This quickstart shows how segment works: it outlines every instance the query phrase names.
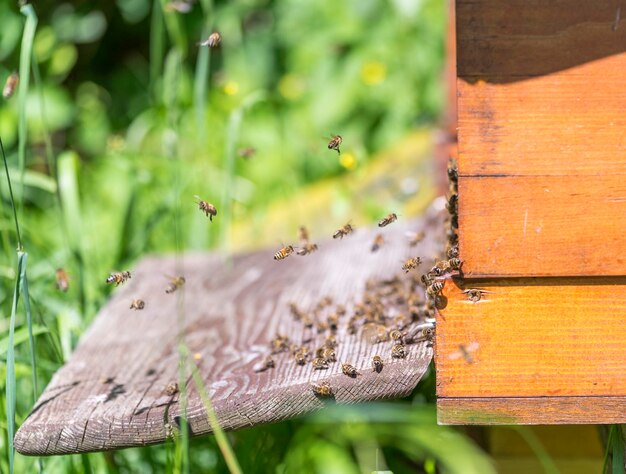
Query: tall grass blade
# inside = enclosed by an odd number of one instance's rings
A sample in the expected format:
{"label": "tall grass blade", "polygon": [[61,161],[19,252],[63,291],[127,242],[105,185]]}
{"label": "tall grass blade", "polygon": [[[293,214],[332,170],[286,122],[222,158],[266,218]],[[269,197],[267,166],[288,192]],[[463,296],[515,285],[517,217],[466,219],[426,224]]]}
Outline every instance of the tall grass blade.
{"label": "tall grass blade", "polygon": [[626,447],[624,443],[624,439],[622,429],[620,425],[614,425],[614,431],[611,443],[612,445],[612,474],[623,474],[626,470],[624,454]]}
{"label": "tall grass blade", "polygon": [[10,176],[6,156],[2,140],[0,137],[0,150],[2,154],[4,164],[8,187],[10,199],[12,207],[17,240],[17,250],[21,251],[23,247],[22,243],[17,211]]}
{"label": "tall grass blade", "polygon": [[157,84],[160,77],[163,65],[164,47],[164,37],[163,13],[160,0],[154,0],[151,17],[150,34],[150,90],[154,99],[158,98]]}
{"label": "tall grass blade", "polygon": [[[201,145],[206,145],[206,128],[205,130],[206,116],[205,110],[209,86],[209,79],[211,59],[211,48],[207,47],[199,47],[194,82],[194,103],[198,143]],[[213,18],[213,6],[211,0],[202,0],[201,4],[205,21],[202,33],[202,41],[211,33]]]}
{"label": "tall grass blade", "polygon": [[223,430],[220,425],[216,415],[211,401],[204,384],[195,364],[191,363],[190,365],[194,382],[199,393],[206,410],[208,420],[212,431],[216,439],[216,441],[231,474],[241,474],[242,471],[240,466],[229,442]]}
{"label": "tall grass blade", "polygon": [[169,36],[179,53],[184,57],[187,51],[187,40],[179,15],[173,12],[167,12],[166,7],[169,0],[161,0],[161,7],[166,28]]}
{"label": "tall grass blade", "polygon": [[31,358],[32,383],[33,387],[33,405],[36,401],[39,393],[38,386],[36,355],[35,343],[34,339],[31,308],[28,286],[28,280],[26,272],[26,267],[24,264],[24,274],[21,280],[21,291],[23,298],[25,309],[28,332],[29,345]]}

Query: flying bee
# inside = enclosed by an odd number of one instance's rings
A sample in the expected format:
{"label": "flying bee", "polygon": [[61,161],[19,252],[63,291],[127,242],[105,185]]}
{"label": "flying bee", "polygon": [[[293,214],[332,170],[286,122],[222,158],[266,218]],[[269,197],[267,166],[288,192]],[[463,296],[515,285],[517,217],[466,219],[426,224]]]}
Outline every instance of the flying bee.
{"label": "flying bee", "polygon": [[341,136],[339,135],[333,135],[330,140],[328,144],[328,149],[336,150],[339,155],[340,153],[340,146],[343,140]]}
{"label": "flying bee", "polygon": [[3,89],[3,98],[7,99],[11,98],[14,93],[19,81],[19,76],[17,72],[13,72],[13,73],[9,75],[6,81],[5,85]]}
{"label": "flying bee", "polygon": [[451,353],[447,358],[451,360],[455,360],[462,357],[466,363],[470,364],[474,364],[474,359],[470,353],[477,351],[480,346],[477,342],[472,342],[467,345],[461,344],[458,346],[459,350]]}
{"label": "flying bee", "polygon": [[404,345],[405,344],[397,343],[399,344],[395,344],[392,348],[391,353],[392,358],[398,358],[402,359],[406,357],[406,349]]}
{"label": "flying bee", "polygon": [[431,284],[427,289],[427,294],[432,297],[436,297],[443,290],[445,283],[442,281],[435,281],[431,283]]}
{"label": "flying bee", "polygon": [[463,292],[467,294],[467,298],[471,301],[475,303],[481,300],[483,292],[482,290],[478,289],[468,289]]}
{"label": "flying bee", "polygon": [[326,347],[323,351],[322,356],[324,360],[329,363],[334,362],[336,362],[336,353],[334,349],[332,348]]}
{"label": "flying bee", "polygon": [[314,370],[323,370],[328,369],[328,362],[322,357],[315,357],[317,358],[313,359],[312,363]]}
{"label": "flying bee", "polygon": [[426,234],[422,231],[418,232],[407,232],[407,237],[409,237],[409,246],[414,247],[424,239],[425,235]]}
{"label": "flying bee", "polygon": [[311,243],[305,243],[302,247],[297,250],[296,253],[301,256],[304,256],[314,252],[318,250],[318,248],[317,244]]}
{"label": "flying bee", "polygon": [[391,213],[382,219],[378,222],[378,227],[384,227],[396,221],[397,220],[397,216],[395,213]]}
{"label": "flying bee", "polygon": [[248,159],[254,156],[256,152],[256,149],[252,147],[246,147],[238,150],[238,156],[242,158]]}
{"label": "flying bee", "polygon": [[371,247],[371,251],[372,253],[377,251],[383,246],[385,242],[384,238],[381,234],[377,234],[375,237]]}
{"label": "flying bee", "polygon": [[283,247],[280,250],[275,253],[273,258],[278,261],[286,258],[295,251],[292,245],[288,245]]}
{"label": "flying bee", "polygon": [[301,225],[299,228],[298,234],[299,240],[302,243],[308,243],[309,241],[309,234],[308,230],[305,226]]}
{"label": "flying bee", "polygon": [[144,309],[145,305],[145,303],[143,300],[139,299],[136,299],[131,302],[130,309],[139,310],[140,310]]}
{"label": "flying bee", "polygon": [[407,260],[402,267],[406,274],[407,273],[412,270],[417,268],[422,262],[421,258],[419,257],[415,257]]}
{"label": "flying bee", "polygon": [[343,239],[343,237],[348,235],[354,231],[354,230],[353,226],[349,223],[348,223],[336,231],[333,235],[333,238],[336,239],[338,238]]}
{"label": "flying bee", "polygon": [[268,354],[264,359],[262,363],[256,368],[255,367],[255,372],[262,372],[275,367],[275,362],[271,354]]}
{"label": "flying bee", "polygon": [[342,372],[346,375],[352,378],[356,378],[360,374],[355,367],[350,364],[344,363],[342,363]]}
{"label": "flying bee", "polygon": [[124,271],[122,272],[115,272],[111,274],[110,275],[106,280],[107,285],[108,284],[115,283],[115,286],[119,286],[120,284],[124,283],[129,279],[131,278],[131,273],[128,271]]}
{"label": "flying bee", "polygon": [[186,281],[184,277],[182,276],[178,276],[174,277],[168,277],[170,281],[168,285],[165,290],[165,293],[170,294],[176,291],[184,285]]}
{"label": "flying bee", "polygon": [[202,200],[199,196],[196,195],[194,196],[198,201],[195,202],[198,204],[199,211],[200,210],[205,213],[206,216],[210,218],[210,221],[212,221],[212,218],[217,215],[217,211],[216,207],[212,204],[206,201]]}
{"label": "flying bee", "polygon": [[215,48],[219,46],[222,40],[221,34],[217,32],[213,32],[207,39],[202,41],[197,44],[200,46],[207,46],[210,48]]}
{"label": "flying bee", "polygon": [[450,270],[459,270],[461,269],[462,261],[457,257],[453,257],[455,258],[451,258],[447,261],[447,265]]}
{"label": "flying bee", "polygon": [[59,290],[63,292],[67,292],[69,288],[69,277],[66,271],[62,268],[57,268],[55,275],[56,280],[55,287]]}
{"label": "flying bee", "polygon": [[453,215],[457,213],[458,207],[458,194],[454,193],[450,197],[446,204],[446,208],[451,215]]}
{"label": "flying bee", "polygon": [[446,253],[448,258],[450,259],[454,258],[458,258],[459,254],[459,249],[458,245],[451,245],[448,249]]}
{"label": "flying bee", "polygon": [[321,397],[332,397],[333,395],[332,389],[329,383],[329,382],[324,381],[326,382],[322,382],[319,384],[312,384],[311,386],[314,394]]}
{"label": "flying bee", "polygon": [[372,361],[373,371],[379,373],[382,371],[383,367],[383,363],[382,359],[379,355],[375,355],[372,359]]}
{"label": "flying bee", "polygon": [[170,382],[165,388],[164,391],[168,396],[172,396],[179,392],[179,387],[178,383],[174,382]]}

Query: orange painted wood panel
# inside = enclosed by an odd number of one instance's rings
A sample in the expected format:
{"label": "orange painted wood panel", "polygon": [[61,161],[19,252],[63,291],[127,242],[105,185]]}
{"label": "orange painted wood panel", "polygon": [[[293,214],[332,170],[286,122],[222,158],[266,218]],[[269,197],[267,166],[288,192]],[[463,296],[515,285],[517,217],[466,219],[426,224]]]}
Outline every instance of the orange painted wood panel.
{"label": "orange painted wood panel", "polygon": [[481,398],[438,398],[437,403],[438,423],[448,425],[466,425],[470,424],[493,425],[532,424],[617,424],[626,422],[626,397],[603,397],[575,397]]}
{"label": "orange painted wood panel", "polygon": [[[616,278],[577,278],[481,280],[466,280],[460,286],[452,280],[447,280],[443,293],[447,300],[437,317],[436,350],[437,393],[438,397],[560,397],[583,396],[626,396],[626,277]],[[478,289],[483,292],[479,302],[471,302],[467,289]]]}
{"label": "orange painted wood panel", "polygon": [[626,177],[618,175],[600,175],[596,176],[459,177],[459,243],[464,275],[468,277],[626,275]]}

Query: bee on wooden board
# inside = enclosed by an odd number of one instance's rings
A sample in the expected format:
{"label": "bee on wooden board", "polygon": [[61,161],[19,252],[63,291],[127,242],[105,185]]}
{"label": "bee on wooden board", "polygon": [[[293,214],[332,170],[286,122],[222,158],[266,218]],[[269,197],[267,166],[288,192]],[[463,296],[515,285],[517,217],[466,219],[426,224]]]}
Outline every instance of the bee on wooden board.
{"label": "bee on wooden board", "polygon": [[338,238],[343,239],[343,237],[348,235],[354,231],[354,229],[351,223],[347,223],[333,234],[333,238],[336,239]]}
{"label": "bee on wooden board", "polygon": [[436,297],[443,289],[445,284],[443,281],[435,281],[431,283],[431,284],[427,289],[427,294],[432,297]]}
{"label": "bee on wooden board", "polygon": [[426,234],[422,231],[418,232],[409,232],[406,234],[409,239],[409,246],[414,247],[424,239],[425,235]]}
{"label": "bee on wooden board", "polygon": [[397,343],[399,344],[395,344],[392,348],[391,353],[392,358],[400,358],[402,359],[406,357],[406,349],[404,345],[405,344]]}
{"label": "bee on wooden board", "polygon": [[346,309],[344,305],[342,305],[340,304],[336,306],[335,311],[337,315],[342,316],[346,314]]}
{"label": "bee on wooden board", "polygon": [[453,183],[456,183],[458,180],[458,170],[456,160],[452,158],[449,159],[447,171],[449,180]]}
{"label": "bee on wooden board", "polygon": [[170,294],[176,291],[184,285],[186,281],[184,277],[182,276],[178,276],[174,277],[167,277],[170,281],[168,285],[165,290],[165,293]]}
{"label": "bee on wooden board", "polygon": [[447,262],[447,266],[449,270],[453,270],[453,271],[462,269],[461,268],[462,262],[458,257],[453,257],[455,258],[450,258]]}
{"label": "bee on wooden board", "polygon": [[172,396],[179,392],[179,387],[178,383],[174,382],[171,382],[166,386],[164,391],[167,395]]}
{"label": "bee on wooden board", "polygon": [[346,363],[342,363],[342,372],[346,375],[352,378],[356,378],[360,374],[356,368],[350,364]]}
{"label": "bee on wooden board", "polygon": [[55,287],[59,290],[63,292],[67,292],[69,288],[69,277],[66,271],[62,268],[57,268],[55,275],[56,282],[55,283]]}
{"label": "bee on wooden board", "polygon": [[131,273],[128,271],[125,271],[121,272],[115,272],[111,274],[110,275],[106,280],[106,283],[109,284],[115,283],[115,286],[119,286],[120,284],[124,283],[129,279],[131,278]]}
{"label": "bee on wooden board", "polygon": [[340,144],[341,146],[343,140],[341,136],[339,135],[332,135],[330,140],[328,144],[328,149],[331,150],[336,150],[339,155],[340,153]]}
{"label": "bee on wooden board", "polygon": [[299,350],[295,351],[294,356],[295,361],[297,365],[304,365],[307,363],[310,356],[310,351],[305,347],[301,347]]}
{"label": "bee on wooden board", "polygon": [[213,32],[207,39],[199,42],[198,45],[201,46],[207,46],[210,48],[215,48],[219,46],[221,44],[222,38],[219,32]]}
{"label": "bee on wooden board", "polygon": [[303,318],[304,314],[302,310],[294,303],[293,302],[289,304],[290,311],[292,315],[295,320],[300,320]]}
{"label": "bee on wooden board", "polygon": [[312,253],[318,250],[318,245],[313,243],[306,243],[296,251],[297,255],[302,256],[304,256]]}
{"label": "bee on wooden board", "polygon": [[338,345],[337,339],[335,335],[330,335],[328,336],[327,336],[324,342],[324,346],[328,348],[336,348]]}
{"label": "bee on wooden board", "polygon": [[275,354],[288,351],[290,342],[288,337],[284,336],[280,334],[276,334],[276,335],[270,342],[270,347],[273,354]]}
{"label": "bee on wooden board", "polygon": [[198,195],[193,196],[197,199],[196,203],[198,204],[198,208],[212,221],[212,218],[216,216],[217,215],[217,211],[216,207],[212,204],[206,201],[202,200]]}
{"label": "bee on wooden board", "polygon": [[336,353],[334,349],[329,347],[327,347],[323,349],[322,358],[326,360],[328,363],[335,362],[336,362]]}
{"label": "bee on wooden board", "polygon": [[294,249],[292,245],[283,246],[280,250],[275,253],[273,257],[275,261],[283,260],[293,253]]}
{"label": "bee on wooden board", "polygon": [[412,270],[417,268],[422,262],[422,261],[420,257],[415,257],[409,259],[403,264],[402,269],[407,273]]}
{"label": "bee on wooden board", "polygon": [[408,334],[397,329],[394,329],[389,332],[389,335],[390,339],[398,342],[402,344],[404,344],[404,339],[407,335]]}
{"label": "bee on wooden board", "polygon": [[322,357],[316,357],[312,362],[313,368],[316,370],[323,370],[328,369],[328,362]]}
{"label": "bee on wooden board", "polygon": [[17,72],[13,72],[13,73],[9,75],[5,83],[3,90],[3,97],[8,100],[14,93],[19,81],[19,76]]}
{"label": "bee on wooden board", "polygon": [[312,384],[311,386],[314,394],[319,396],[322,397],[329,397],[333,396],[333,392],[329,382],[324,381],[319,384]]}
{"label": "bee on wooden board", "polygon": [[382,359],[379,355],[375,355],[372,359],[372,361],[373,371],[379,373],[382,371],[383,367],[383,363]]}
{"label": "bee on wooden board", "polygon": [[371,247],[371,252],[373,253],[377,251],[383,246],[385,242],[384,238],[382,234],[377,234],[375,237]]}
{"label": "bee on wooden board", "polygon": [[446,204],[446,208],[450,214],[456,214],[457,212],[458,196],[458,194],[452,194],[448,200]]}
{"label": "bee on wooden board", "polygon": [[145,305],[145,303],[143,300],[139,299],[135,299],[131,302],[130,309],[139,310],[140,310],[144,309]]}
{"label": "bee on wooden board", "polygon": [[378,227],[385,227],[390,224],[396,221],[397,219],[397,214],[395,213],[391,213],[385,217],[378,222]]}
{"label": "bee on wooden board", "polygon": [[275,367],[275,362],[272,356],[273,355],[268,354],[264,359],[262,363],[255,369],[255,372],[262,372]]}

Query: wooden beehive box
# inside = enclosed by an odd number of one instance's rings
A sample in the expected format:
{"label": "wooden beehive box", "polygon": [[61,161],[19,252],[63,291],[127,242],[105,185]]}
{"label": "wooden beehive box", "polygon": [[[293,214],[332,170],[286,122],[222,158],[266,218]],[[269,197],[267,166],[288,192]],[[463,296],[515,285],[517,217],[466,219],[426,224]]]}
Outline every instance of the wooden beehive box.
{"label": "wooden beehive box", "polygon": [[[448,279],[443,293],[448,300],[438,316],[436,354],[439,420],[443,423],[626,423],[626,84],[626,24],[620,23],[620,2],[605,0],[510,0],[456,0],[456,31],[459,197],[459,243],[464,279]],[[481,300],[473,303],[468,297],[467,289],[481,289]]]}

